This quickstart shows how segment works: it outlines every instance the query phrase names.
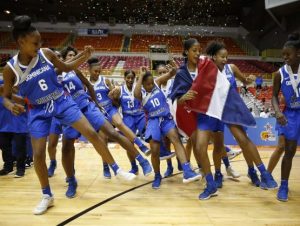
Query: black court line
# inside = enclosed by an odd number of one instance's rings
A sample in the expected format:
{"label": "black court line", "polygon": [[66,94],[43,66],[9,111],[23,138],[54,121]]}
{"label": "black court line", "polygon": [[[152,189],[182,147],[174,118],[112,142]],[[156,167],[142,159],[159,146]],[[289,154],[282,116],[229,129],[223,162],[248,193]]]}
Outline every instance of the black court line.
{"label": "black court line", "polygon": [[[140,188],[145,186],[153,182],[154,181],[150,181],[150,182],[145,183],[132,188],[117,194],[90,207],[69,218],[62,222],[57,225],[58,226],[62,226],[67,224],[75,220],[85,214],[91,211],[100,206],[104,205],[104,204],[113,200],[123,195]],[[169,177],[166,177],[162,178],[162,180],[167,179],[181,174],[184,172],[179,172],[175,174],[174,174]],[[243,159],[241,160],[232,161],[229,163],[241,162],[245,162],[245,160]],[[265,158],[261,158],[261,159],[265,159],[270,157],[266,157]],[[299,157],[300,157],[300,156],[296,156],[293,158]],[[210,165],[213,166],[215,165]]]}

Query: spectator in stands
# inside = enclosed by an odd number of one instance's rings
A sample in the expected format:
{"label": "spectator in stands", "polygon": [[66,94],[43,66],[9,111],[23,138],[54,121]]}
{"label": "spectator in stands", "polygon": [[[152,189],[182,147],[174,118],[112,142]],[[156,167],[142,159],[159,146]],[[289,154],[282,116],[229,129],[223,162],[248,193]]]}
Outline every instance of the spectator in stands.
{"label": "spectator in stands", "polygon": [[260,117],[263,118],[268,118],[269,116],[269,112],[268,108],[266,108],[260,113]]}
{"label": "spectator in stands", "polygon": [[249,108],[249,110],[254,118],[255,117],[256,117],[255,113],[254,113],[252,108]]}
{"label": "spectator in stands", "polygon": [[257,91],[262,89],[263,80],[262,75],[258,75],[256,78],[255,82],[256,84],[256,89]]}
{"label": "spectator in stands", "polygon": [[244,83],[242,87],[241,85],[241,91],[240,92],[242,96],[245,96],[247,93],[248,92],[247,87]]}

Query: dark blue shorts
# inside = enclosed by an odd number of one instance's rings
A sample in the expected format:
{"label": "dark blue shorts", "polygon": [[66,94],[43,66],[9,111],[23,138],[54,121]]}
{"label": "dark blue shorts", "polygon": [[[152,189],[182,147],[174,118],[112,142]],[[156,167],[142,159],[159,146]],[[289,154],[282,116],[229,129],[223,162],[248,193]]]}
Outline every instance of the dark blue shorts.
{"label": "dark blue shorts", "polygon": [[28,121],[29,131],[32,137],[37,138],[47,137],[50,131],[52,119],[54,117],[62,124],[67,125],[71,125],[77,121],[82,117],[82,113],[77,105],[70,96],[64,95],[57,99],[58,100],[51,101],[46,104],[36,105],[29,111],[28,117]]}
{"label": "dark blue shorts", "polygon": [[[92,102],[90,102],[88,106],[87,106],[81,110],[83,114],[87,119],[96,131],[99,131],[106,121],[105,117],[103,114],[96,105]],[[70,126],[64,126],[63,129],[63,134],[66,139],[76,139],[80,137],[81,135],[79,132]]]}
{"label": "dark blue shorts", "polygon": [[138,130],[140,135],[143,131],[146,125],[146,123],[145,114],[143,113],[144,114],[134,115],[123,114],[123,121],[126,126],[134,133],[136,133]]}
{"label": "dark blue shorts", "polygon": [[281,131],[285,138],[289,140],[295,140],[297,141],[300,135],[300,109],[296,110],[292,109],[285,109],[285,111],[283,113],[285,116],[287,120],[287,124],[285,126],[281,126]]}
{"label": "dark blue shorts", "polygon": [[112,118],[117,112],[118,114],[118,108],[114,106],[110,106],[109,108],[105,108],[106,112],[107,112],[106,116],[108,121],[111,123],[112,123]]}
{"label": "dark blue shorts", "polygon": [[62,124],[58,121],[60,120],[58,120],[54,117],[52,120],[50,130],[50,134],[54,134],[58,135],[62,134]]}
{"label": "dark blue shorts", "polygon": [[167,135],[171,129],[177,128],[176,127],[175,123],[171,115],[168,116],[151,118],[149,118],[148,123],[146,129],[145,135],[145,139],[148,143],[151,139],[152,140],[159,142],[163,139],[163,137]]}
{"label": "dark blue shorts", "polygon": [[208,116],[204,114],[199,113],[198,116],[197,128],[200,130],[205,131],[220,132],[224,132],[224,123],[218,119]]}

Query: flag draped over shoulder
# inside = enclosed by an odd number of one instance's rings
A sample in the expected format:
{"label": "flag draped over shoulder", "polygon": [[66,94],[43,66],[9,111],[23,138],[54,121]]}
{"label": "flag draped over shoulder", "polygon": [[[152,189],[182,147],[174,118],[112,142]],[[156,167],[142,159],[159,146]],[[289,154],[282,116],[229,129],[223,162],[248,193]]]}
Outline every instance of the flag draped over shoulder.
{"label": "flag draped over shoulder", "polygon": [[[188,137],[197,127],[197,113],[202,113],[215,118],[219,119],[225,123],[251,127],[255,126],[256,124],[255,120],[235,88],[231,87],[226,75],[221,72],[216,66],[212,60],[206,57],[200,57],[198,64],[198,74],[195,80],[193,81],[185,65],[181,66],[176,75],[172,91],[170,96],[173,102],[174,117],[180,131],[185,133]],[[186,93],[190,89],[195,91],[198,93],[195,99],[187,101],[185,105],[178,105],[176,100]]]}

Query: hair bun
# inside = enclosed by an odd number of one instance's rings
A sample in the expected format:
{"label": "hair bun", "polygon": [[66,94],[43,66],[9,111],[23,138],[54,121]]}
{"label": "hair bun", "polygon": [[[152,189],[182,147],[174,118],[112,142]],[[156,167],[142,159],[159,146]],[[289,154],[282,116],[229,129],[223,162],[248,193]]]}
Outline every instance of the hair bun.
{"label": "hair bun", "polygon": [[21,30],[26,30],[30,28],[31,24],[31,18],[29,16],[25,15],[23,15],[15,17],[13,21],[13,25],[14,29]]}
{"label": "hair bun", "polygon": [[300,34],[298,33],[293,33],[288,36],[288,41],[299,41],[300,39]]}

